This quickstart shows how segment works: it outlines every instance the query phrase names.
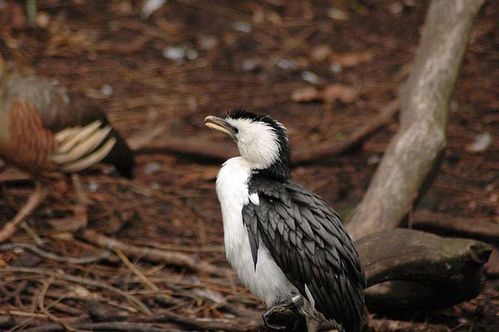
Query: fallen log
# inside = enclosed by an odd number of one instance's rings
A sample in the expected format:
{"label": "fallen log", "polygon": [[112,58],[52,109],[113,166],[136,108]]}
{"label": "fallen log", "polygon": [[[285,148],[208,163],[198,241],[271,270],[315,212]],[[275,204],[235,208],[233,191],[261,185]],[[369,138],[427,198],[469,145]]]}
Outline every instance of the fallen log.
{"label": "fallen log", "polygon": [[[406,229],[392,229],[375,233],[356,241],[359,256],[365,271],[368,287],[365,291],[367,308],[372,313],[400,313],[407,310],[431,309],[453,305],[477,296],[485,279],[485,272],[484,265],[487,261],[492,249],[489,245],[482,242],[467,239],[451,238],[445,238],[429,233]],[[280,316],[286,316],[290,321],[295,317],[292,312],[285,312],[281,311]],[[285,325],[292,326],[291,322]]]}
{"label": "fallen log", "polygon": [[449,306],[477,296],[485,279],[485,272],[484,265],[487,261],[492,250],[490,246],[482,242],[467,239],[453,238],[445,238],[432,234],[419,231],[404,229],[392,229],[383,231],[369,235],[356,242],[357,247],[366,275],[368,286],[366,290],[366,297],[369,310],[374,312],[399,310],[428,309]]}
{"label": "fallen log", "polygon": [[393,229],[378,232],[360,239],[356,243],[360,258],[365,271],[369,286],[386,281],[395,280],[418,281],[426,284],[452,286],[464,286],[469,279],[467,277],[482,273],[481,269],[488,259],[492,249],[489,245],[482,242],[467,239],[453,238],[445,238],[429,233],[406,229]]}

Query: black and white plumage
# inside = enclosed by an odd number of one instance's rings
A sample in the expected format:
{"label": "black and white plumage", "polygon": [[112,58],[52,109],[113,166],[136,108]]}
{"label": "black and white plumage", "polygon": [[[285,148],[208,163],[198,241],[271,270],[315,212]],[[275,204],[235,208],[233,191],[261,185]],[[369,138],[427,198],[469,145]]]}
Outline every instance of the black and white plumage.
{"label": "black and white plumage", "polygon": [[327,319],[339,323],[347,331],[359,331],[362,324],[365,278],[353,243],[343,227],[340,218],[320,197],[290,180],[290,151],[286,130],[281,124],[271,118],[236,109],[225,118],[209,116],[205,121],[208,127],[224,132],[236,142],[241,155],[225,162],[218,175],[216,189],[221,206],[224,228],[224,238],[226,253],[229,262],[236,271],[242,283],[270,307],[290,300],[297,295],[301,295],[313,310]]}

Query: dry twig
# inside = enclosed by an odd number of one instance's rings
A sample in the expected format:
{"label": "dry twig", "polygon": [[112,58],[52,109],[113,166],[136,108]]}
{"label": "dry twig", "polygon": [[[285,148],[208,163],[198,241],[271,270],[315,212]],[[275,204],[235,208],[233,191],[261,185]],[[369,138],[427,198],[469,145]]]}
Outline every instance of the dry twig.
{"label": "dry twig", "polygon": [[0,251],[5,251],[14,250],[18,248],[22,249],[27,250],[43,258],[49,259],[57,262],[73,264],[88,264],[97,262],[107,258],[113,254],[110,251],[104,250],[97,254],[83,257],[69,257],[63,256],[50,252],[44,250],[34,245],[27,243],[7,243],[0,245]]}
{"label": "dry twig", "polygon": [[0,268],[0,273],[21,273],[38,274],[52,277],[89,286],[94,287],[105,289],[117,294],[125,298],[144,314],[150,315],[151,313],[147,306],[134,296],[129,294],[122,290],[100,281],[90,279],[66,274],[62,272],[58,272],[46,269],[40,268],[16,267],[7,267],[3,268]]}
{"label": "dry twig", "polygon": [[133,264],[123,252],[120,248],[115,247],[114,250],[118,256],[127,267],[148,287],[153,291],[158,292],[159,288],[152,282],[140,271],[138,267]]}
{"label": "dry twig", "polygon": [[80,236],[87,241],[94,244],[107,249],[114,249],[118,248],[128,255],[133,257],[145,259],[151,261],[187,268],[194,271],[221,277],[225,277],[231,273],[225,268],[215,266],[185,254],[176,252],[169,252],[154,248],[141,247],[129,244],[126,244],[117,240],[106,236],[90,229],[86,229],[81,232]]}
{"label": "dry twig", "polygon": [[43,198],[45,190],[40,182],[36,182],[35,186],[35,190],[29,198],[27,202],[18,212],[14,218],[5,225],[0,231],[0,243],[5,241],[9,239],[15,232],[18,225],[31,215],[41,202]]}
{"label": "dry twig", "polygon": [[251,320],[244,323],[240,321],[225,319],[196,318],[186,317],[170,312],[164,312],[159,317],[151,318],[155,321],[160,322],[174,322],[191,329],[212,330],[237,331],[253,331],[262,325],[260,319]]}
{"label": "dry twig", "polygon": [[446,325],[426,323],[412,322],[399,321],[395,320],[383,319],[376,319],[370,318],[368,322],[369,327],[371,328],[373,332],[383,331],[403,331],[410,332],[423,331],[421,332],[427,331],[440,332],[449,331],[449,329]]}
{"label": "dry twig", "polygon": [[58,324],[62,327],[67,331],[73,332],[77,332],[78,330],[70,326],[66,323],[48,311],[50,310],[45,305],[45,299],[46,293],[54,279],[54,277],[50,277],[43,285],[41,290],[37,296],[38,300],[38,304],[40,311],[44,313],[48,318]]}
{"label": "dry twig", "polygon": [[[171,328],[170,326],[166,326],[162,327],[157,324],[138,323],[118,322],[100,322],[96,323],[88,323],[74,324],[73,326],[79,330],[96,331],[137,332],[135,331],[148,332],[179,332],[182,330]],[[22,330],[25,332],[51,332],[66,331],[63,327],[57,324],[48,324],[39,326],[26,329]]]}

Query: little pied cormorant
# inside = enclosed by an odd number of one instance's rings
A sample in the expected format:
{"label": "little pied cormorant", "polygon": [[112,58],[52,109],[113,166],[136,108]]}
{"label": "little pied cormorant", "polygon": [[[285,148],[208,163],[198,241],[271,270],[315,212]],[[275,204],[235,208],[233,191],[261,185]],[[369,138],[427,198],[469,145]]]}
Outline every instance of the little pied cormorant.
{"label": "little pied cormorant", "polygon": [[222,212],[224,231],[224,240],[227,259],[244,285],[270,308],[290,302],[303,303],[300,313],[306,317],[309,330],[321,320],[326,319],[340,324],[345,331],[359,331],[363,321],[363,316],[365,277],[354,244],[342,225],[340,218],[325,202],[322,198],[290,180],[290,149],[286,130],[283,125],[268,116],[257,115],[241,109],[235,109],[224,118],[209,116],[205,119],[206,126],[226,134],[234,140],[241,155],[227,160],[219,172],[216,183],[216,189]]}

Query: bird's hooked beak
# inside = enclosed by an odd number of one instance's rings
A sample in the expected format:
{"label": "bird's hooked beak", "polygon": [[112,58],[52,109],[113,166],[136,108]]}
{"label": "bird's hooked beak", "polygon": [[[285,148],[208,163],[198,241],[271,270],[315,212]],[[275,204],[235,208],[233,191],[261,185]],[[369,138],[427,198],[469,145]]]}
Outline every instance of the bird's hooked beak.
{"label": "bird's hooked beak", "polygon": [[237,142],[236,133],[237,135],[237,129],[226,121],[225,119],[219,117],[213,116],[207,116],[205,119],[205,125],[210,128],[221,132],[224,133],[230,137],[236,142]]}

